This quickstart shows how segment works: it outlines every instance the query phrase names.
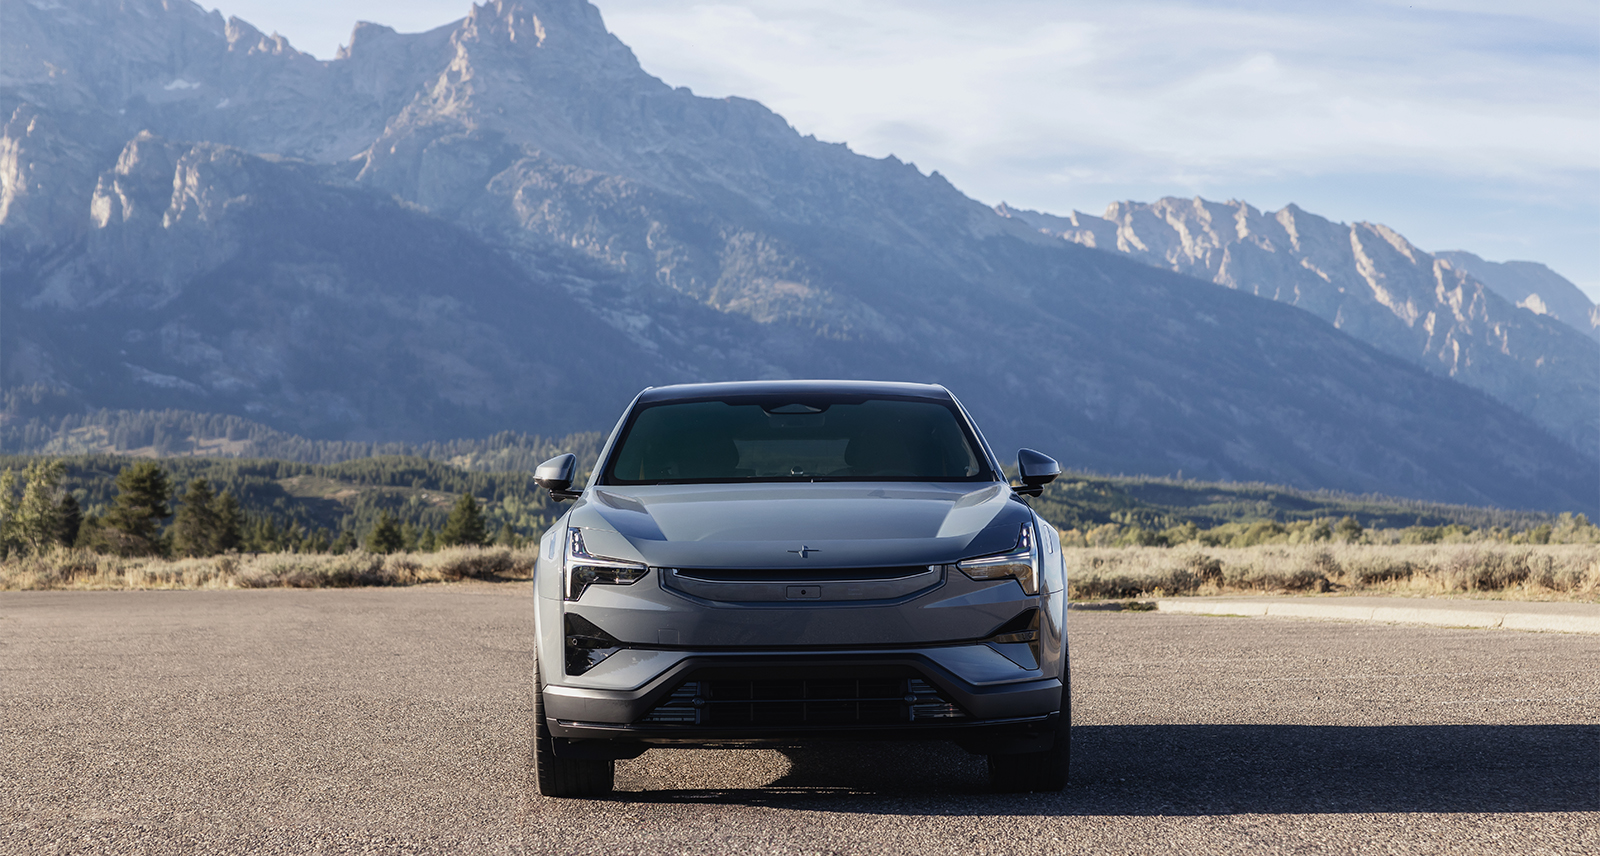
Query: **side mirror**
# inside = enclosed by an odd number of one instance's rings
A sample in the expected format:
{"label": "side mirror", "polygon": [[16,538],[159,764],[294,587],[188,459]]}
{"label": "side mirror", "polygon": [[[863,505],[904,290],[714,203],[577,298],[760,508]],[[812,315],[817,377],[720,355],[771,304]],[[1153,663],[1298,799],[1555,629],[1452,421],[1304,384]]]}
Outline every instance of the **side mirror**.
{"label": "side mirror", "polygon": [[536,484],[548,490],[552,498],[558,502],[578,498],[582,493],[571,489],[576,473],[577,460],[575,455],[569,453],[555,457],[540,464],[535,470],[534,477]]}
{"label": "side mirror", "polygon": [[1045,485],[1059,476],[1062,471],[1059,463],[1052,458],[1039,452],[1029,449],[1021,449],[1018,454],[1018,474],[1023,486],[1014,488],[1016,493],[1032,496],[1038,496],[1042,494]]}

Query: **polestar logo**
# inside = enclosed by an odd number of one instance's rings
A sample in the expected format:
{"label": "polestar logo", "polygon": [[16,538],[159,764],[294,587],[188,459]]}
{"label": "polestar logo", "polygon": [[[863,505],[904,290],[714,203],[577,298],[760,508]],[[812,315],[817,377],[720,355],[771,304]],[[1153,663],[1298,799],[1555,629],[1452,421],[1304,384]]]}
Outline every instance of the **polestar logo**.
{"label": "polestar logo", "polygon": [[809,553],[816,552],[822,552],[818,549],[812,548],[803,545],[799,550],[789,550],[786,552],[798,554],[802,559],[809,558]]}

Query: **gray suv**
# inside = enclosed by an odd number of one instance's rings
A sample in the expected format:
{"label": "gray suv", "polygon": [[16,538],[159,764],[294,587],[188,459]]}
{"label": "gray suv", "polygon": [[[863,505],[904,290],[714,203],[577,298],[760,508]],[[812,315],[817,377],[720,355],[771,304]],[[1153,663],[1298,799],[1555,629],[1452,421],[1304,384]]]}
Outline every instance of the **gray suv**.
{"label": "gray suv", "polygon": [[1011,485],[960,403],[941,385],[849,381],[766,381],[654,387],[637,395],[610,436],[585,487],[575,489],[576,458],[563,454],[537,468],[537,483],[573,505],[543,536],[537,565],[534,765],[541,794],[588,797],[612,790],[614,763],[657,747],[792,746],[814,740],[946,739],[987,758],[993,787],[1005,791],[1058,790],[1066,784],[1070,706],[1064,571],[1058,535],[1025,502],[1061,471],[1055,461],[1030,449],[1019,452],[1019,485]]}

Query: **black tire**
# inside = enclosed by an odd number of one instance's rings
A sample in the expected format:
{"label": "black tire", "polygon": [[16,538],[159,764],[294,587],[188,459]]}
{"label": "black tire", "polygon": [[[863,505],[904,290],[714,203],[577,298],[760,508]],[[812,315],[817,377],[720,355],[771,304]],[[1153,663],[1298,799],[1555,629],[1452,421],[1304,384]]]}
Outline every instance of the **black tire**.
{"label": "black tire", "polygon": [[1054,744],[1048,751],[1016,754],[992,754],[987,756],[991,787],[994,791],[1004,793],[1039,792],[1057,792],[1065,788],[1069,779],[1071,702],[1070,677],[1063,680],[1062,698]]}
{"label": "black tire", "polygon": [[534,731],[531,754],[539,793],[545,796],[565,798],[602,796],[614,790],[614,761],[560,758],[554,754],[552,737],[545,720],[543,698],[543,685],[536,654],[533,673],[535,694],[533,707]]}

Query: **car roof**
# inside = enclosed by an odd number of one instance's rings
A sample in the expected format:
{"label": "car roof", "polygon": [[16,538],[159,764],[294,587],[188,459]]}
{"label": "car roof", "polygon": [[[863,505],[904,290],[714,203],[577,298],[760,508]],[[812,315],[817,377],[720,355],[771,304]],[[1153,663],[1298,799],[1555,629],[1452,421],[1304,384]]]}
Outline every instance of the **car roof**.
{"label": "car roof", "polygon": [[952,401],[951,393],[941,385],[899,382],[850,380],[761,380],[749,381],[685,384],[649,388],[639,395],[638,400],[641,404],[665,401],[716,398],[726,396],[800,395],[838,394],[919,398],[942,401]]}

